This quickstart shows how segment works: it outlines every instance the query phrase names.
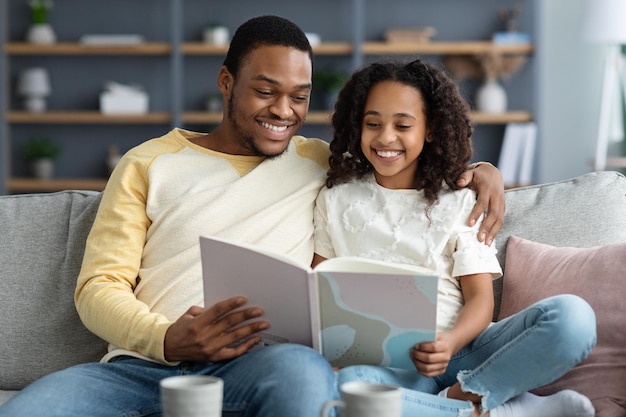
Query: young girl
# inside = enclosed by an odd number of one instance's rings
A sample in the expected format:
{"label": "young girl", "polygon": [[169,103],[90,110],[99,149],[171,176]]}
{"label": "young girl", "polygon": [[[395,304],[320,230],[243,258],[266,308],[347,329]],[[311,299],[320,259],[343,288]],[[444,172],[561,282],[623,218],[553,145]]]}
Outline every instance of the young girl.
{"label": "young girl", "polygon": [[340,93],[333,118],[334,138],[330,146],[332,152],[326,186],[319,195],[315,214],[316,228],[314,265],[328,258],[338,256],[358,256],[427,267],[440,276],[436,341],[416,345],[409,354],[418,372],[372,366],[355,366],[338,370],[338,383],[357,379],[397,385],[406,388],[403,416],[447,416],[470,415],[554,417],[594,416],[594,409],[587,398],[573,391],[563,391],[547,397],[538,397],[526,392],[558,378],[588,355],[595,343],[595,316],[590,306],[577,296],[565,295],[546,299],[505,320],[492,324],[493,302],[492,279],[502,276],[494,245],[487,246],[477,239],[478,224],[468,227],[467,220],[475,201],[475,193],[469,189],[459,189],[454,182],[470,161],[472,128],[467,106],[454,82],[441,70],[418,60],[408,64],[375,63],[355,73]]}

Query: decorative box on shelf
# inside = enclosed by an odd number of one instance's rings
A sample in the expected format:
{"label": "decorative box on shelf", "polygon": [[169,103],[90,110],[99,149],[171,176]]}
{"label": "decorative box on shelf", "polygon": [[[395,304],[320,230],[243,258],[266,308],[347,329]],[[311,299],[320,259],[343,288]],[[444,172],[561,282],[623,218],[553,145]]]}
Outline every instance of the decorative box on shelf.
{"label": "decorative box on shelf", "polygon": [[83,45],[96,46],[127,45],[138,45],[144,43],[144,39],[141,35],[135,34],[87,34],[80,37],[79,43]]}
{"label": "decorative box on shelf", "polygon": [[420,43],[429,42],[432,37],[436,35],[437,31],[434,27],[421,27],[423,28],[403,29],[391,28],[386,31],[384,35],[386,42],[395,43]]}
{"label": "decorative box on shelf", "polygon": [[105,91],[100,94],[100,109],[103,114],[144,114],[148,112],[148,107],[149,99],[148,94],[139,87],[125,85],[114,82],[109,82],[106,86]]}

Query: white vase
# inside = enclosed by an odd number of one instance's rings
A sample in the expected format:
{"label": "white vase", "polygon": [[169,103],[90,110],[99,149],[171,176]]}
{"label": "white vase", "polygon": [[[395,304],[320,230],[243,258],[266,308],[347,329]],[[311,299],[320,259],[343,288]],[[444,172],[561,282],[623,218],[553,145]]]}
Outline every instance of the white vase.
{"label": "white vase", "polygon": [[50,179],[54,177],[54,171],[55,169],[54,160],[49,158],[41,158],[32,161],[31,166],[32,172],[34,177],[40,179]]}
{"label": "white vase", "polygon": [[31,43],[42,44],[52,44],[56,42],[56,35],[51,25],[49,24],[33,24],[29,29],[26,36],[27,41]]}
{"label": "white vase", "polygon": [[221,26],[215,26],[209,28],[205,30],[204,35],[204,42],[216,45],[227,45],[230,40],[230,36],[228,28]]}
{"label": "white vase", "polygon": [[476,97],[476,105],[478,110],[482,112],[493,113],[501,113],[506,111],[507,107],[507,97],[505,89],[495,80],[488,80],[477,90]]}

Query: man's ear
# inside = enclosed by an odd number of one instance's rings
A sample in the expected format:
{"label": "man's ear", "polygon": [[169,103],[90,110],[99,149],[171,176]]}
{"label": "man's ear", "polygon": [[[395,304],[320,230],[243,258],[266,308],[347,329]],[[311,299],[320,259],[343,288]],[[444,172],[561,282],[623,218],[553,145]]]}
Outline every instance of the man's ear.
{"label": "man's ear", "polygon": [[217,80],[217,84],[220,91],[226,98],[229,95],[233,87],[234,80],[231,74],[224,65],[220,69]]}

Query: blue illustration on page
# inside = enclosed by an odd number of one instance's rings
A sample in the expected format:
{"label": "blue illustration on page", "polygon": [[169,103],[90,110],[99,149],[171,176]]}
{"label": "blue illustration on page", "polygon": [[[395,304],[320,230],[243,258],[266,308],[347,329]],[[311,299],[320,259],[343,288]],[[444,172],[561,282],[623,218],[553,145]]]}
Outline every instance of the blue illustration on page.
{"label": "blue illustration on page", "polygon": [[322,353],[334,366],[341,367],[357,364],[372,364],[407,369],[415,369],[409,357],[409,350],[417,343],[434,340],[435,336],[437,280],[416,276],[367,274],[319,272],[319,291]]}

